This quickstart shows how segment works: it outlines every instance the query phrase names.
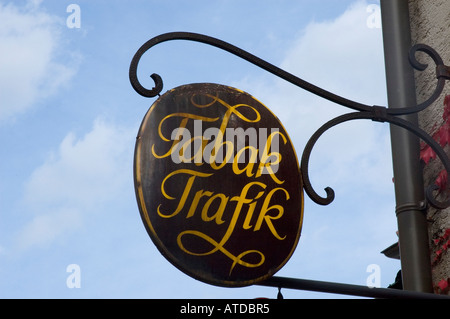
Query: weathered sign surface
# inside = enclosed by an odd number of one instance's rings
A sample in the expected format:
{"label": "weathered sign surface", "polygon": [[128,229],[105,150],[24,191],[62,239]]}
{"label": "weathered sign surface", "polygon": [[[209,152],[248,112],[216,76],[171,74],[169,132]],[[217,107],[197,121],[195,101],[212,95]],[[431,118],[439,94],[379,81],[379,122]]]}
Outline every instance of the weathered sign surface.
{"label": "weathered sign surface", "polygon": [[303,192],[297,157],[286,131],[273,113],[249,94],[223,85],[203,83],[180,86],[165,93],[151,107],[143,119],[136,141],[134,171],[136,195],[142,219],[151,238],[161,253],[175,266],[190,276],[207,283],[223,286],[241,286],[250,285],[270,277],[284,265],[291,256],[298,242],[301,230],[303,213]]}

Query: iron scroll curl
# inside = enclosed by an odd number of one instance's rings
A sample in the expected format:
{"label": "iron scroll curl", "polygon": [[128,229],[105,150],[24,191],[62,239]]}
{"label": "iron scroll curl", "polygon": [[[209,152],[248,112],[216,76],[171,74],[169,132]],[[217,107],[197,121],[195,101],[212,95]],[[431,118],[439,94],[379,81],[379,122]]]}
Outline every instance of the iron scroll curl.
{"label": "iron scroll curl", "polygon": [[[436,88],[427,100],[419,104],[401,108],[389,108],[382,106],[364,104],[344,98],[310,83],[244,50],[224,41],[201,34],[186,32],[172,32],[162,34],[150,39],[141,46],[135,54],[131,62],[129,70],[129,77],[131,85],[137,93],[145,97],[151,98],[159,95],[163,88],[163,81],[160,75],[154,73],[150,75],[155,84],[152,89],[145,88],[140,82],[137,75],[137,71],[140,59],[152,47],[161,43],[174,40],[182,40],[198,42],[219,48],[247,61],[284,80],[311,93],[330,101],[356,111],[339,116],[322,125],[310,138],[303,151],[300,168],[302,176],[304,189],[308,196],[316,203],[320,205],[328,205],[335,199],[335,191],[330,187],[325,188],[326,197],[320,196],[315,190],[310,181],[308,168],[310,156],[315,144],[324,132],[335,126],[351,120],[367,119],[379,122],[386,122],[404,128],[428,144],[440,159],[448,174],[450,175],[450,160],[441,146],[426,132],[414,124],[398,116],[416,113],[424,110],[440,97],[445,85],[445,81],[450,79],[450,68],[444,65],[443,60],[433,48],[423,44],[414,45],[409,51],[409,60],[412,67],[419,71],[423,71],[428,68],[428,64],[423,64],[416,59],[416,52],[422,52],[428,55],[434,62],[436,66]],[[426,199],[431,206],[440,209],[450,207],[450,198],[440,202],[434,195],[438,187],[434,185],[429,185],[426,191]]]}

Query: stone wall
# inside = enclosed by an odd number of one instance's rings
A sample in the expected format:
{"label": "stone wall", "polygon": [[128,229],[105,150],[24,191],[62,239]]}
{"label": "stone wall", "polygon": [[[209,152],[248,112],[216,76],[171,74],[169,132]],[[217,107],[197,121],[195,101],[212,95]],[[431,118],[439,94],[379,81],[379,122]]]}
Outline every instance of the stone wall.
{"label": "stone wall", "polygon": [[[437,51],[446,65],[450,65],[450,0],[409,0],[412,44],[421,43],[429,45]],[[450,208],[440,211],[429,207],[427,214],[429,222],[430,256],[432,267],[433,285],[436,293],[449,293],[450,277]],[[441,129],[450,131],[450,126],[446,127],[446,120],[450,124],[450,113],[445,113],[446,118],[444,118],[444,100],[446,95],[450,95],[450,81],[447,81],[443,94],[432,106],[419,114],[419,125],[431,135],[437,136],[436,132]],[[416,72],[415,77],[418,102],[424,101],[434,91],[436,84],[434,62],[424,54],[417,54],[418,61],[430,64],[425,72]],[[437,158],[429,161],[428,165],[424,163],[424,181],[426,186],[435,182],[443,167]],[[450,178],[448,178],[447,191],[443,191],[441,196],[450,196],[449,188]],[[450,148],[447,144],[445,148],[450,155]],[[450,97],[449,97],[448,109],[450,110]]]}

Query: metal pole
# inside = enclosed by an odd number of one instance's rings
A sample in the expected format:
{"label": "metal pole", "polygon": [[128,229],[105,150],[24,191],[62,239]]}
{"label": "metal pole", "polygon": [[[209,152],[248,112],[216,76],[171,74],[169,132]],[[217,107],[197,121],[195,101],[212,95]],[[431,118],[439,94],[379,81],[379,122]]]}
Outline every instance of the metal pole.
{"label": "metal pole", "polygon": [[340,294],[373,298],[384,298],[407,299],[450,299],[450,296],[435,294],[386,288],[372,288],[365,286],[356,285],[322,281],[292,278],[274,276],[257,285],[261,286],[292,289],[312,291],[325,293]]}
{"label": "metal pole", "polygon": [[[426,219],[425,200],[422,172],[420,165],[419,155],[420,147],[418,138],[403,129],[391,125],[391,141],[395,187],[396,209],[399,237],[403,289],[424,292],[432,292],[431,267],[428,242],[428,227]],[[416,91],[413,70],[408,61],[408,52],[411,47],[410,22],[409,15],[408,0],[380,0],[381,12],[387,86],[388,102],[389,108],[401,108],[416,105]],[[417,113],[402,117],[418,125]]]}

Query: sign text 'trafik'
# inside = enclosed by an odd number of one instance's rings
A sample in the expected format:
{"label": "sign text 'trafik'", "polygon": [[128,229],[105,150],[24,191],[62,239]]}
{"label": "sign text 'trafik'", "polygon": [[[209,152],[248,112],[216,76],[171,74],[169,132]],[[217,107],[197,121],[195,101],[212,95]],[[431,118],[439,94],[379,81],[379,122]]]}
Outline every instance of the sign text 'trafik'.
{"label": "sign text 'trafik'", "polygon": [[194,278],[212,284],[223,286],[242,286],[254,284],[271,276],[285,264],[292,254],[298,242],[302,225],[303,207],[302,183],[296,155],[287,133],[277,118],[263,105],[250,95],[239,90],[222,85],[202,83],[180,86],[165,93],[151,107],[144,118],[137,137],[134,168],[135,188],[142,220],[152,240],[159,250],[173,265]]}

